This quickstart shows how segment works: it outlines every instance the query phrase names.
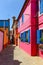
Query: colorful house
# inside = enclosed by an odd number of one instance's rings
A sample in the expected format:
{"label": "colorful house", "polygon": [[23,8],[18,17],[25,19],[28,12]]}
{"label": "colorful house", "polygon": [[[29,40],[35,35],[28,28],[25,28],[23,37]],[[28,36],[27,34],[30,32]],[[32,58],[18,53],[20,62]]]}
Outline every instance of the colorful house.
{"label": "colorful house", "polygon": [[16,45],[18,45],[18,32],[17,21],[15,17],[13,17],[13,26],[12,24],[13,32],[13,43]]}
{"label": "colorful house", "polygon": [[7,20],[0,20],[0,51],[2,51],[2,49],[6,47],[8,43],[9,39],[9,35],[10,27],[10,20],[9,19]]}
{"label": "colorful house", "polygon": [[[18,20],[18,31],[20,35],[19,42],[20,43],[19,46],[21,48],[26,52],[32,56],[37,56],[35,55],[43,56],[43,51],[41,50],[40,50],[39,46],[42,45],[43,45],[43,0],[25,0],[25,2],[22,8],[17,20]],[[41,52],[42,52],[42,53],[41,54]]]}

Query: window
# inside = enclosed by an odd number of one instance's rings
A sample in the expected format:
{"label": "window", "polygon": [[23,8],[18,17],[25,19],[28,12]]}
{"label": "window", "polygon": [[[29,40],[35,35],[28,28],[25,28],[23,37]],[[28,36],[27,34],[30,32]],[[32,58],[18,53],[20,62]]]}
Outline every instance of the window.
{"label": "window", "polygon": [[41,30],[41,37],[43,37],[43,30]]}
{"label": "window", "polygon": [[24,36],[22,32],[21,34],[20,38],[21,36],[21,41],[24,41]]}
{"label": "window", "polygon": [[25,32],[24,32],[20,34],[21,41],[25,42]]}
{"label": "window", "polygon": [[26,42],[30,42],[30,30],[26,31],[20,34],[21,40],[21,41]]}
{"label": "window", "polygon": [[43,12],[43,0],[40,0],[39,6],[40,12],[41,15]]}
{"label": "window", "polygon": [[7,21],[5,21],[5,27],[9,27],[9,22]]}
{"label": "window", "polygon": [[26,32],[26,42],[30,42],[30,30],[29,30],[27,31]]}
{"label": "window", "polygon": [[37,44],[42,44],[43,42],[43,30],[37,30]]}
{"label": "window", "polygon": [[22,22],[24,22],[24,13],[22,16]]}
{"label": "window", "polygon": [[7,21],[2,21],[1,19],[0,23],[0,27],[8,27],[9,26],[9,22]]}
{"label": "window", "polygon": [[4,27],[4,21],[0,21],[0,27]]}
{"label": "window", "polygon": [[40,42],[43,43],[43,30],[41,30],[41,35]]}
{"label": "window", "polygon": [[28,42],[28,31],[26,31],[26,42]]}

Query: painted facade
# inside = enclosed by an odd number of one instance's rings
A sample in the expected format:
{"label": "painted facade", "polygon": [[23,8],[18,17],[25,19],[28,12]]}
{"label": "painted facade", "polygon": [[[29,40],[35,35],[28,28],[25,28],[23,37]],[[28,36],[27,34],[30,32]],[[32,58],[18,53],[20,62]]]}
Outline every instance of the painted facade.
{"label": "painted facade", "polygon": [[13,19],[13,26],[12,24],[13,32],[13,43],[16,45],[18,45],[18,32],[17,21],[14,16]]}
{"label": "painted facade", "polygon": [[[5,48],[7,45],[9,40],[10,22],[9,20],[0,20],[0,32],[3,32],[3,35],[2,38],[0,38],[1,40],[0,40],[2,43],[0,43],[0,44],[3,44],[1,45],[2,47],[0,47],[0,48],[2,48],[3,51],[3,48]],[[0,33],[0,37],[1,37],[1,33]],[[3,41],[2,41],[3,40]]]}
{"label": "painted facade", "polygon": [[[18,31],[20,35],[19,43],[20,43],[19,46],[21,48],[26,52],[29,54],[33,56],[35,56],[38,55],[41,56],[40,52],[41,53],[41,51],[40,51],[39,46],[40,44],[43,44],[40,42],[41,30],[43,30],[43,7],[42,6],[43,4],[42,3],[43,3],[43,0],[39,0],[38,2],[37,0],[32,0],[30,1],[30,0],[26,0],[18,17],[17,21],[18,20]],[[38,3],[41,1],[41,4]],[[39,33],[39,36],[38,33]],[[42,29],[40,30],[40,29]],[[42,7],[42,8],[41,7]],[[42,10],[41,9],[42,9]],[[40,33],[39,32],[40,32]],[[43,35],[43,34],[42,34]],[[43,55],[42,56],[43,56]]]}

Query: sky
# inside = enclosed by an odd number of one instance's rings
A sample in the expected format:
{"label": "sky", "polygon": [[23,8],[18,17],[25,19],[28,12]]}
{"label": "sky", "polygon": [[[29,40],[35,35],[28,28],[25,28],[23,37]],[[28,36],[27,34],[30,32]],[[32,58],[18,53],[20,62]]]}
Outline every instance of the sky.
{"label": "sky", "polygon": [[24,3],[26,1],[24,0],[0,0],[0,19],[3,20],[1,19],[6,19],[10,18],[10,28],[11,30],[12,22],[12,17],[15,16],[17,20],[17,18],[18,16]]}

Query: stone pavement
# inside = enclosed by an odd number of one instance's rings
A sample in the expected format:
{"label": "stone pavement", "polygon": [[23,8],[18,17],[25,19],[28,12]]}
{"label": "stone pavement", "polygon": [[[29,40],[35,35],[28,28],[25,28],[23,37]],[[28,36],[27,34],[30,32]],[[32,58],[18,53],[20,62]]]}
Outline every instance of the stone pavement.
{"label": "stone pavement", "polygon": [[29,55],[18,47],[17,45],[17,47],[13,45],[9,45],[8,47],[3,50],[4,51],[0,53],[0,65],[43,65],[43,59],[37,56],[33,57]]}

